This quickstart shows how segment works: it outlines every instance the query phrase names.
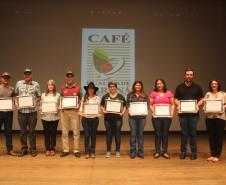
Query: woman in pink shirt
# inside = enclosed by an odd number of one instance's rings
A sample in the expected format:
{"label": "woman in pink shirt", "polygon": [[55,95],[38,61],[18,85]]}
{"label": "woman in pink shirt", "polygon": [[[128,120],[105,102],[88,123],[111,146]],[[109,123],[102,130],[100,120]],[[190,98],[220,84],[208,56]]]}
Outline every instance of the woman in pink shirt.
{"label": "woman in pink shirt", "polygon": [[[159,158],[161,153],[165,159],[170,159],[170,157],[167,151],[168,147],[168,133],[171,123],[173,114],[174,106],[174,101],[173,94],[171,91],[167,90],[166,85],[163,79],[157,79],[155,82],[155,87],[153,91],[151,92],[149,96],[150,100],[150,108],[152,112],[152,121],[155,132],[155,152],[154,157],[155,159]],[[159,114],[157,115],[154,113],[156,105],[159,105],[157,104],[168,105],[169,105],[169,115],[163,115]],[[161,143],[162,145],[162,154],[161,152]]]}

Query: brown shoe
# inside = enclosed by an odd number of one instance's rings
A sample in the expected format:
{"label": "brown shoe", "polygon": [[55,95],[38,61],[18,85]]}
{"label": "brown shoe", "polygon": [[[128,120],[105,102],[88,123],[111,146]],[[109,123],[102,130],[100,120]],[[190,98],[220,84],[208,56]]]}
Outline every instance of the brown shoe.
{"label": "brown shoe", "polygon": [[19,156],[12,150],[6,153],[9,155],[12,156]]}

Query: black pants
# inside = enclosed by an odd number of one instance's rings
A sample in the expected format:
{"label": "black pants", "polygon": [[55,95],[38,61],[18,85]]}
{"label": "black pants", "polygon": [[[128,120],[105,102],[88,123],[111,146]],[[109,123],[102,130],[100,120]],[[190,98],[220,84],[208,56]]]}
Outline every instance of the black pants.
{"label": "black pants", "polygon": [[35,151],[36,149],[36,136],[35,129],[37,121],[37,112],[29,113],[22,113],[18,112],[18,120],[20,127],[20,134],[21,150],[26,150],[28,149],[27,142],[27,128],[29,129],[29,133],[30,149],[31,151]]}
{"label": "black pants", "polygon": [[82,118],[82,123],[84,131],[84,140],[85,150],[85,154],[95,154],[96,142],[96,133],[99,123],[99,118],[95,117],[97,118]]}
{"label": "black pants", "polygon": [[219,158],[221,154],[222,150],[224,134],[225,120],[216,118],[212,119],[208,118],[206,118],[206,127],[208,132],[209,138],[209,142],[211,154],[211,156]]}
{"label": "black pants", "polygon": [[168,147],[168,134],[171,123],[172,118],[167,118],[161,117],[163,118],[152,118],[152,121],[155,132],[155,147],[156,153],[160,153],[161,151],[161,143],[162,145],[162,151],[163,153],[167,153]]}
{"label": "black pants", "polygon": [[53,150],[55,151],[56,142],[57,130],[59,120],[52,121],[48,121],[42,120],[43,127],[44,129],[45,145],[46,150]]}

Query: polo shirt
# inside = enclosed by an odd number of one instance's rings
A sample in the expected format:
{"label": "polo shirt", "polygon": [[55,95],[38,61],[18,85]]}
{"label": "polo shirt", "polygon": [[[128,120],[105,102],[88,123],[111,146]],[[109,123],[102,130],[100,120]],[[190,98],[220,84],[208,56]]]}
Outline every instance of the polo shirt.
{"label": "polo shirt", "polygon": [[[184,83],[181,84],[176,87],[175,96],[174,94],[175,99],[182,100],[196,100],[198,101],[204,97],[203,91],[201,87],[197,84],[193,82],[192,83],[190,86],[187,86],[184,81]],[[196,113],[180,113],[180,115],[189,115],[193,116],[198,114],[198,112]]]}

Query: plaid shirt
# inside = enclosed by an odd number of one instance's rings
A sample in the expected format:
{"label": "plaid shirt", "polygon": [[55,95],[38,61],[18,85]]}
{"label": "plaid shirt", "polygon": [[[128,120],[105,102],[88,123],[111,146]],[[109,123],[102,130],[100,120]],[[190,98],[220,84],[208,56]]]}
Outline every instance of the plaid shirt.
{"label": "plaid shirt", "polygon": [[[33,98],[33,100],[36,100],[38,96],[39,97],[41,96],[41,92],[39,83],[34,81],[33,80],[30,84],[26,84],[25,80],[21,80],[16,83],[15,90],[15,94],[18,96],[27,96],[25,95],[32,96]],[[38,111],[34,108],[22,108],[24,109],[20,109],[19,112],[24,113],[30,113]]]}

